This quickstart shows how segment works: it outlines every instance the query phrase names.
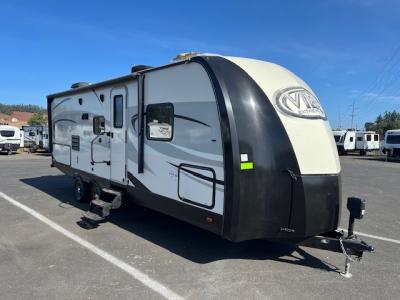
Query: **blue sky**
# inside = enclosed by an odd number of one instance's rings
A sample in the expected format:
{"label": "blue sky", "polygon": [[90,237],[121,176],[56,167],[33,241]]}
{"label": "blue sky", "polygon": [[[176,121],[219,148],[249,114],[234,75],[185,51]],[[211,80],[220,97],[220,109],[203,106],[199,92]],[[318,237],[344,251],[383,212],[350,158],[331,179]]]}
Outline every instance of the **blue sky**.
{"label": "blue sky", "polygon": [[375,119],[377,114],[386,110],[400,109],[400,1],[396,0],[256,1],[75,1],[15,1],[0,1],[0,102],[11,103],[31,103],[45,106],[45,96],[50,93],[64,90],[77,81],[94,82],[127,74],[133,64],[158,65],[168,63],[177,53],[189,51],[208,52],[255,58],[278,63],[288,68],[304,79],[318,95],[327,113],[333,127],[337,126],[340,113],[342,126],[350,127],[351,104],[355,101],[356,113],[356,122],[359,128],[366,121]]}

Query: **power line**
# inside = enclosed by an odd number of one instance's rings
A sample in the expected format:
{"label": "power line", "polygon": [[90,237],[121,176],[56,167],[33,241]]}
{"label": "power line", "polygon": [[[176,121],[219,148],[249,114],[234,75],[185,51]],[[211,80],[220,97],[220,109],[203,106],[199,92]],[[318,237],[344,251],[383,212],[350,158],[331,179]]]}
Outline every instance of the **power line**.
{"label": "power line", "polygon": [[[364,115],[372,109],[375,102],[379,100],[382,95],[391,88],[395,82],[399,79],[400,71],[400,43],[394,50],[384,64],[384,66],[379,74],[376,78],[363,92],[358,95],[363,98],[365,94],[376,94],[369,98],[367,98],[365,105],[362,106],[362,111]],[[375,93],[371,93],[376,89],[378,89]]]}
{"label": "power line", "polygon": [[353,100],[352,106],[351,121],[351,127],[349,128],[353,129],[353,126],[355,114],[355,100]]}

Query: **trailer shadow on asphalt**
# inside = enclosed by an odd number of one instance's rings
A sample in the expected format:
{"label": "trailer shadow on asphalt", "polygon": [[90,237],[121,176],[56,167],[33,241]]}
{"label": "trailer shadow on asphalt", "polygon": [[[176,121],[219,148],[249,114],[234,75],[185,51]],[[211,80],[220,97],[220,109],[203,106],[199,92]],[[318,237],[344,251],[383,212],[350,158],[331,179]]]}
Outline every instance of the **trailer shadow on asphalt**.
{"label": "trailer shadow on asphalt", "polygon": [[[229,259],[270,260],[319,269],[331,272],[339,272],[338,268],[312,255],[296,245],[272,242],[263,240],[257,240],[235,243],[223,239],[216,235],[155,211],[131,205],[111,213],[108,221],[123,229],[128,231],[195,263],[204,264],[220,260]],[[66,209],[70,204],[83,212],[88,209],[88,204],[74,202],[73,181],[70,177],[62,175],[56,176],[45,176],[21,179],[22,182],[40,190],[60,202],[59,206]],[[75,223],[80,220],[70,220]]]}

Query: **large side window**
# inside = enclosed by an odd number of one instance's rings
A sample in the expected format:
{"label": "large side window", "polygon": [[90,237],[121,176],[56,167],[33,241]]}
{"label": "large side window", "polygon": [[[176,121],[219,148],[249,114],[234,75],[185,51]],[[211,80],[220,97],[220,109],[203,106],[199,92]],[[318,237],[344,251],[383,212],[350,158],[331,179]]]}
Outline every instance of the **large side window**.
{"label": "large side window", "polygon": [[1,136],[4,137],[13,137],[15,133],[13,130],[1,130],[0,133]]}
{"label": "large side window", "polygon": [[114,128],[122,128],[123,126],[123,96],[121,95],[115,95],[113,101],[115,102],[113,103],[114,109],[114,118],[113,122]]}
{"label": "large side window", "polygon": [[171,141],[173,137],[174,115],[174,106],[170,103],[161,103],[159,104],[153,104],[147,105],[146,114],[146,129],[147,139],[151,140],[166,141]]}

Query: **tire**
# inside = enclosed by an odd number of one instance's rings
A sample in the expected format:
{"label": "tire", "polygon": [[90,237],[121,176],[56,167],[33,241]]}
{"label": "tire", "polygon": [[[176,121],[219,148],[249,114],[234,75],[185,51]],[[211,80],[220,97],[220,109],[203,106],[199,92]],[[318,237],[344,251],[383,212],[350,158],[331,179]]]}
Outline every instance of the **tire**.
{"label": "tire", "polygon": [[89,184],[85,182],[80,178],[82,177],[76,177],[75,180],[75,201],[79,203],[89,202],[89,196],[90,192],[89,188]]}
{"label": "tire", "polygon": [[100,185],[96,182],[92,182],[91,186],[91,190],[90,194],[91,200],[96,199],[96,198],[101,199],[102,194],[102,190]]}

